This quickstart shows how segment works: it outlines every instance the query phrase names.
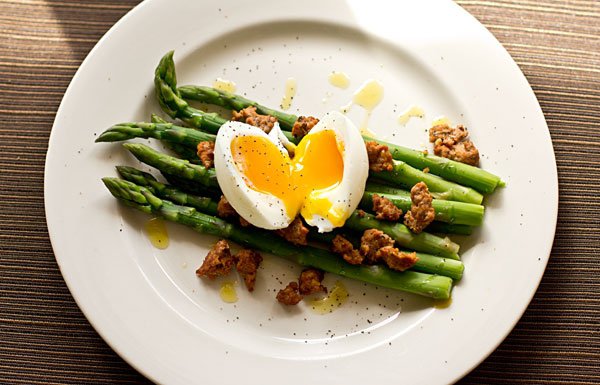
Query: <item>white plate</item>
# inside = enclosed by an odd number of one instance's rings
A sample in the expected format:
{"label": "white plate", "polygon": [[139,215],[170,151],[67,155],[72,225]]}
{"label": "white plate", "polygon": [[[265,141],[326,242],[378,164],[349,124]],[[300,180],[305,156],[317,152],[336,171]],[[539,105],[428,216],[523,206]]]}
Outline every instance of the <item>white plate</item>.
{"label": "white plate", "polygon": [[[482,361],[508,334],[528,304],[543,274],[553,239],[557,210],[557,173],[549,134],[541,110],[528,84],[510,56],[483,26],[452,2],[323,1],[279,2],[148,0],[124,17],[95,47],[76,74],[61,104],[52,132],[46,165],[45,190],[47,221],[56,257],[68,286],[85,315],[110,346],[138,370],[156,382],[174,384],[228,384],[243,380],[245,384],[378,383],[440,384],[454,382]],[[274,257],[267,258],[253,295],[238,287],[240,299],[235,306],[221,302],[215,285],[196,278],[194,272],[214,239],[170,223],[171,246],[163,251],[152,248],[142,231],[146,216],[119,205],[102,185],[100,177],[115,175],[114,164],[137,164],[118,144],[93,144],[96,135],[115,122],[149,119],[149,113],[159,110],[153,96],[153,71],[161,55],[174,48],[180,84],[210,84],[217,76],[235,81],[239,91],[268,105],[278,106],[287,77],[296,77],[299,89],[291,109],[318,116],[347,102],[360,83],[374,77],[385,86],[385,99],[374,111],[369,125],[382,137],[420,149],[427,142],[425,131],[436,115],[447,115],[453,122],[466,124],[483,155],[481,166],[504,177],[509,186],[488,199],[485,226],[462,245],[465,277],[454,289],[452,306],[436,310],[430,300],[348,281],[349,301],[340,309],[326,316],[316,315],[303,305],[288,311],[274,301],[274,290],[297,275],[298,269]],[[399,111],[412,103],[424,107],[427,117],[402,127],[396,122]],[[352,85],[344,91],[333,87],[326,80],[333,70],[349,73]],[[356,107],[349,115],[358,124],[365,113]],[[337,278],[328,276],[329,285]]]}

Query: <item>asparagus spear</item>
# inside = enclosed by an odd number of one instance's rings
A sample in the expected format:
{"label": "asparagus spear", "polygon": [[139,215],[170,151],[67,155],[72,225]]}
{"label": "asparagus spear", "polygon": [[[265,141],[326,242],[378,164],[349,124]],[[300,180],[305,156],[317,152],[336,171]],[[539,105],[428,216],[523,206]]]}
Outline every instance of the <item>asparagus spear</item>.
{"label": "asparagus spear", "polygon": [[379,229],[388,235],[400,245],[413,250],[436,255],[456,260],[460,259],[458,253],[459,249],[459,245],[447,238],[443,238],[424,232],[417,234],[411,232],[407,227],[400,223],[386,222],[377,220],[374,215],[355,211],[350,216],[345,223],[345,227],[357,231],[362,231],[370,229]]}
{"label": "asparagus spear", "polygon": [[[169,200],[176,204],[192,207],[205,214],[212,215],[217,215],[217,203],[210,198],[188,194],[171,186],[158,182],[152,175],[131,167],[123,166],[117,166],[117,172],[126,180],[113,180],[114,185],[121,185],[123,189],[140,190],[139,186],[147,188],[152,193],[160,198]],[[415,270],[427,273],[443,275],[450,277],[457,280],[461,278],[464,267],[460,261],[447,259],[432,255],[419,253],[419,259],[413,267]],[[309,233],[311,239],[323,241],[329,244],[335,235],[334,233],[328,233],[324,236],[317,232],[313,231]],[[123,183],[126,181],[136,183],[136,187]]]}
{"label": "asparagus spear", "polygon": [[101,134],[96,140],[96,142],[111,142],[122,141],[135,138],[154,138],[163,141],[182,145],[195,149],[200,142],[207,141],[215,142],[216,136],[211,134],[194,129],[177,126],[171,123],[165,123],[127,122],[117,124],[112,126]]}
{"label": "asparagus spear", "polygon": [[156,168],[165,173],[183,177],[187,179],[201,184],[208,187],[217,188],[219,187],[214,169],[208,169],[200,165],[193,164],[186,160],[179,159],[157,151],[143,144],[133,143],[125,143],[123,146],[133,154],[140,161]]}
{"label": "asparagus spear", "polygon": [[395,160],[392,171],[384,171],[375,173],[371,172],[370,176],[376,180],[381,180],[400,185],[406,188],[410,188],[421,181],[426,183],[430,191],[437,193],[437,196],[443,199],[469,203],[480,205],[484,199],[480,193],[473,189],[451,182],[445,180],[438,176],[429,173],[425,173],[401,161]]}
{"label": "asparagus spear", "polygon": [[[414,270],[432,274],[437,274],[447,276],[456,280],[460,280],[462,277],[464,269],[464,265],[461,261],[418,252],[417,254],[418,260],[415,265],[410,268]],[[309,234],[310,239],[319,241],[330,244],[335,236],[338,234],[342,235],[357,247],[359,247],[360,241],[358,236],[338,231],[335,231],[327,233],[319,233],[316,231],[310,231]],[[411,251],[401,250],[410,254]]]}
{"label": "asparagus spear", "polygon": [[257,229],[243,228],[224,221],[216,217],[200,213],[191,207],[180,206],[154,196],[147,188],[137,186],[131,182],[121,181],[115,178],[103,178],[103,182],[113,195],[130,206],[147,213],[151,213],[167,220],[186,225],[199,232],[227,238],[242,245],[279,256],[304,266],[310,266],[327,272],[389,288],[401,290],[438,299],[446,299],[450,297],[452,286],[452,279],[448,277],[421,273],[412,271],[400,272],[394,271],[382,266],[370,266],[350,265],[334,254],[325,250],[309,246],[299,248],[273,236],[269,232]]}
{"label": "asparagus spear", "polygon": [[[382,141],[376,140],[379,143],[387,145],[394,159],[403,161],[415,168],[420,169],[429,168],[430,172],[443,178],[457,183],[471,187],[484,194],[489,194],[495,191],[496,187],[504,187],[505,183],[497,176],[480,168],[438,156],[426,154],[422,151],[413,150],[405,147]],[[364,138],[367,140],[375,140],[370,138]]]}
{"label": "asparagus spear", "polygon": [[176,88],[182,98],[188,100],[196,100],[238,111],[247,107],[252,106],[256,107],[256,111],[260,114],[273,116],[277,119],[282,129],[290,131],[299,117],[295,115],[286,113],[268,108],[256,102],[235,94],[223,91],[210,87],[189,85]]}
{"label": "asparagus spear", "polygon": [[[168,148],[176,154],[179,158],[187,160],[195,164],[201,164],[201,160],[199,158],[197,154],[197,144],[193,148],[185,146],[185,145],[167,141],[162,139],[162,143]],[[155,114],[151,114],[151,123],[161,123],[165,124],[170,123],[159,116]],[[205,135],[210,135],[209,133]]]}
{"label": "asparagus spear", "polygon": [[131,167],[125,166],[117,166],[116,168],[120,176],[127,181],[134,183],[139,186],[145,187],[153,193],[161,198],[166,199],[180,205],[190,206],[206,214],[213,215],[217,215],[217,203],[209,197],[203,197],[186,193],[176,188],[158,181],[152,175]]}
{"label": "asparagus spear", "polygon": [[[481,225],[483,221],[484,211],[484,206],[467,203],[434,199],[432,205],[435,211],[435,220],[443,222],[475,226]],[[361,206],[366,210],[371,210],[373,203],[373,195],[377,194],[389,200],[405,212],[410,210],[412,202],[410,197],[410,193],[399,195],[390,194],[378,192],[366,191],[365,192],[361,201]]]}
{"label": "asparagus spear", "polygon": [[447,223],[434,221],[427,227],[427,231],[434,234],[441,234],[464,235],[471,235],[473,231],[473,227],[468,225]]}
{"label": "asparagus spear", "polygon": [[185,100],[181,98],[177,88],[177,82],[173,57],[173,51],[169,51],[161,60],[155,71],[155,76],[154,80],[155,86],[155,92],[160,106],[170,117],[180,119],[193,127],[200,128],[211,133],[216,133],[221,125],[228,121],[215,113],[207,113],[191,107]]}

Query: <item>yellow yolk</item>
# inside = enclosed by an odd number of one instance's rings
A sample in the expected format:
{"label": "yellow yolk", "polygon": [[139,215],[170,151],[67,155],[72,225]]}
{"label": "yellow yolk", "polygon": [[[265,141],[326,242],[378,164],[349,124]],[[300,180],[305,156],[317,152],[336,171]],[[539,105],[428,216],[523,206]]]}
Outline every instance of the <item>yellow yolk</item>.
{"label": "yellow yolk", "polygon": [[332,130],[324,130],[319,132],[305,136],[296,148],[294,159],[283,153],[268,138],[256,136],[240,136],[232,140],[231,149],[234,161],[239,171],[243,174],[248,187],[260,192],[267,193],[275,196],[283,201],[289,217],[293,218],[302,210],[303,217],[311,217],[316,213],[326,217],[333,223],[337,225],[342,221],[343,212],[327,214],[333,203],[326,199],[319,199],[311,196],[312,191],[326,190],[334,187],[342,181],[344,167],[342,155],[344,149],[340,147]]}

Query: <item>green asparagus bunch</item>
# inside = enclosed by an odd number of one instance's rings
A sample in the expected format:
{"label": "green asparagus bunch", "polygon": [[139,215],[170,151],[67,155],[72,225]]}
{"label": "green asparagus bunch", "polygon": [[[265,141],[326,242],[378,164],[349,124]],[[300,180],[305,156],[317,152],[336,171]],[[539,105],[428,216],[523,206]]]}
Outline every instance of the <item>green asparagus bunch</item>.
{"label": "green asparagus bunch", "polygon": [[348,264],[336,255],[326,250],[310,246],[299,248],[283,240],[273,236],[267,231],[254,228],[245,228],[231,224],[216,217],[201,213],[191,207],[181,206],[155,196],[149,189],[115,178],[103,178],[103,182],[113,195],[124,203],[143,212],[155,215],[164,219],[185,225],[199,232],[229,239],[241,245],[282,257],[301,265],[317,268],[327,272],[385,287],[404,291],[438,299],[446,299],[450,298],[453,281],[450,277],[422,273],[414,271],[398,272],[379,265],[371,266]]}

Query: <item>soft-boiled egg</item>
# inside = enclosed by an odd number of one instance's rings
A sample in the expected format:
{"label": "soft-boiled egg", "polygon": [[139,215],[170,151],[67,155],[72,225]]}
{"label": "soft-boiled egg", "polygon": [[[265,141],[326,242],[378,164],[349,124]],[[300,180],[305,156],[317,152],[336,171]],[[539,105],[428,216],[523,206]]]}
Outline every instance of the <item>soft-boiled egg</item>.
{"label": "soft-boiled egg", "polygon": [[218,181],[224,195],[240,216],[255,226],[266,229],[278,229],[287,227],[299,213],[309,225],[317,227],[320,232],[326,232],[342,226],[361,201],[368,175],[368,159],[364,143],[359,131],[345,115],[334,111],[329,113],[295,146],[287,140],[277,124],[268,135],[259,128],[244,123],[231,121],[221,127],[216,139],[215,150],[215,168]]}

